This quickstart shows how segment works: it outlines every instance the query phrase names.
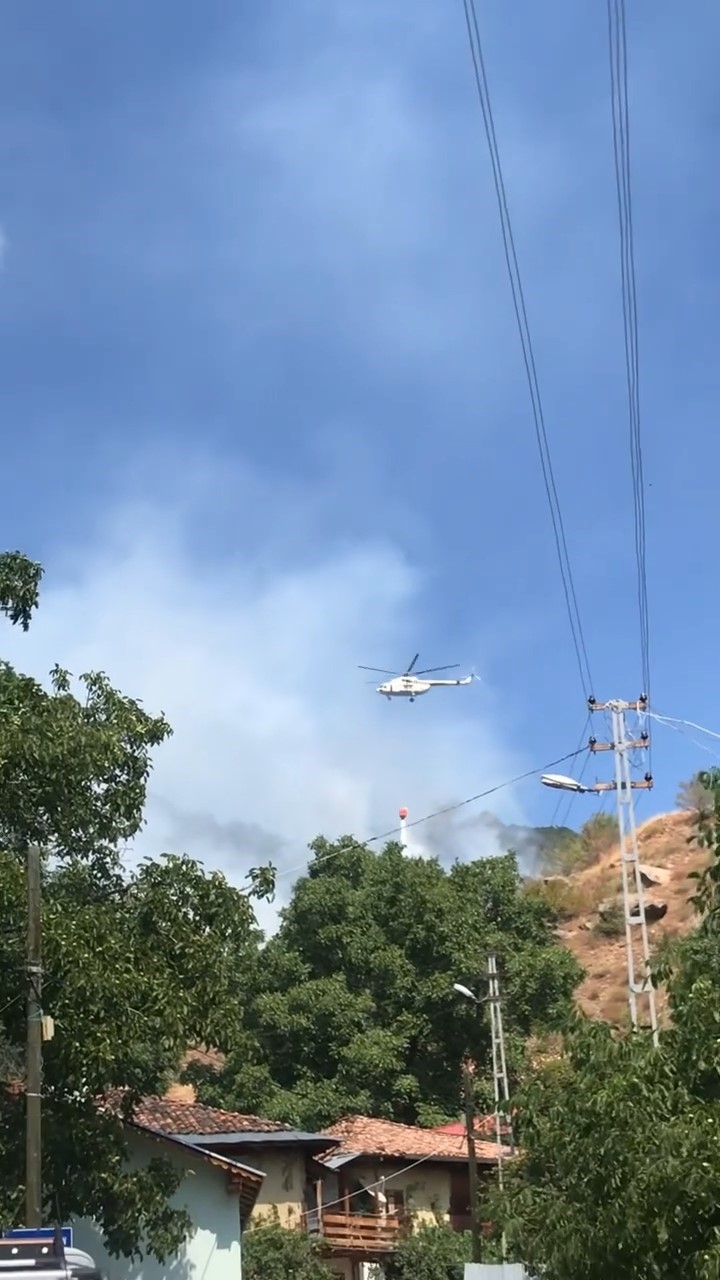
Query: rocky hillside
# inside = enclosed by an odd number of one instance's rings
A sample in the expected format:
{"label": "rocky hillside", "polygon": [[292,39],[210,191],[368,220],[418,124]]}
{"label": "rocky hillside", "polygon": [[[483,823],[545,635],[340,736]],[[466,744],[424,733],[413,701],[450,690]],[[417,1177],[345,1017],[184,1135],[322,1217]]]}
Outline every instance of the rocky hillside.
{"label": "rocky hillside", "polygon": [[[624,930],[619,904],[621,888],[620,851],[615,846],[596,865],[567,877],[547,877],[542,884],[560,907],[563,919],[557,935],[575,954],[587,973],[578,993],[579,1004],[591,1016],[620,1024],[627,1020],[626,968]],[[664,935],[680,935],[692,929],[693,911],[688,900],[694,888],[687,875],[702,865],[705,854],[687,842],[695,827],[693,816],[685,811],[655,817],[644,823],[638,833],[651,947]]]}

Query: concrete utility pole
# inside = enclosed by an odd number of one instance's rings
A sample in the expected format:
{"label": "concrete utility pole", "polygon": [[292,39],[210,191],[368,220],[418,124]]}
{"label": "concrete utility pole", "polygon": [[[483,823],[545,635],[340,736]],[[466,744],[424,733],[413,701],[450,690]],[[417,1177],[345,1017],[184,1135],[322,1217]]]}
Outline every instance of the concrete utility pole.
{"label": "concrete utility pole", "polygon": [[615,778],[613,782],[594,784],[593,791],[616,791],[619,834],[626,947],[628,1000],[632,1028],[637,1031],[639,1024],[638,999],[646,1000],[647,1020],[656,1047],[659,1041],[655,991],[650,978],[650,951],[634,809],[634,790],[651,789],[653,785],[652,775],[648,772],[641,781],[631,779],[629,752],[634,749],[648,749],[650,736],[644,730],[638,740],[627,737],[626,712],[633,711],[642,714],[647,711],[647,698],[644,694],[635,702],[616,700],[600,703],[589,697],[588,705],[590,712],[610,712],[612,727],[612,742],[599,743],[595,738],[590,738],[589,747],[592,752],[614,751]]}
{"label": "concrete utility pole", "polygon": [[42,1227],[42,1157],[41,1134],[42,1054],[43,1027],[42,1022],[42,949],[41,926],[41,856],[38,846],[32,845],[27,850],[26,865],[27,887],[27,957],[26,961],[27,1037],[26,1066],[26,1226],[33,1228]]}

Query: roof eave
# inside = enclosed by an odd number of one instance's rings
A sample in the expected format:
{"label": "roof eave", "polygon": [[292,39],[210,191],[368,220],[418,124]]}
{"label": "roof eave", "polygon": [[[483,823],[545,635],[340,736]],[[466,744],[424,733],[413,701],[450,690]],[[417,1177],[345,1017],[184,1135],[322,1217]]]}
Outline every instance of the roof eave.
{"label": "roof eave", "polygon": [[[360,1160],[391,1161],[395,1162],[414,1161],[425,1164],[468,1164],[468,1158],[466,1153],[456,1155],[442,1154],[424,1155],[381,1152],[368,1149],[358,1152],[338,1153],[323,1161],[324,1166],[331,1169],[336,1169],[350,1162]],[[478,1154],[476,1158],[478,1165],[491,1167],[497,1165],[497,1156],[490,1156]],[[510,1153],[504,1151],[503,1158],[507,1159]]]}
{"label": "roof eave", "polygon": [[227,1145],[250,1145],[301,1146],[311,1151],[322,1152],[339,1146],[339,1139],[292,1130],[270,1131],[261,1131],[239,1130],[239,1131],[220,1133],[193,1133],[172,1135],[192,1146]]}
{"label": "roof eave", "polygon": [[201,1159],[210,1164],[226,1175],[228,1191],[237,1194],[246,1215],[250,1214],[256,1202],[266,1175],[261,1171],[203,1148],[183,1142],[181,1138],[161,1132],[137,1121],[126,1120],[122,1122],[128,1127],[155,1141],[192,1152]]}

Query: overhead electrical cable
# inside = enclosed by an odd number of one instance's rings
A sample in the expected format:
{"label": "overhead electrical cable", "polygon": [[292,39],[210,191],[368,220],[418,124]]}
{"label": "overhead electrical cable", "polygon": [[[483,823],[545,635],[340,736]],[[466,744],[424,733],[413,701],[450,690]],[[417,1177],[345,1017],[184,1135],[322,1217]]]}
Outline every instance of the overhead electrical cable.
{"label": "overhead electrical cable", "polygon": [[[322,1210],[326,1210],[362,1194],[371,1193],[384,1187],[385,1183],[405,1174],[430,1160],[437,1159],[435,1153],[431,1152],[402,1167],[384,1175],[375,1181],[362,1185],[356,1190],[333,1200],[322,1202]],[[457,1154],[461,1155],[460,1148]]]}
{"label": "overhead electrical cable", "polygon": [[680,725],[694,729],[716,739],[720,739],[720,733],[705,727],[695,722],[686,719],[668,716],[656,713],[648,713],[651,719],[658,721],[675,725]]}
{"label": "overhead electrical cable", "polygon": [[500,216],[504,253],[510,281],[514,311],[521,343],[523,360],[529,388],[534,426],[540,457],[544,485],[550,509],[554,539],[560,570],[562,586],[581,683],[586,699],[593,691],[593,684],[569,555],[568,546],[549,447],[534,353],[523,288],[508,205],[478,24],[475,0],[463,0],[464,10],[476,85],[491,161],[495,189]]}
{"label": "overhead electrical cable", "polygon": [[[583,749],[579,748],[536,768],[532,769],[460,801],[437,809],[419,818],[357,842],[358,847],[389,840],[393,836],[401,834],[408,829],[428,822],[433,819],[458,810],[529,778],[549,771],[555,767],[577,757]],[[299,865],[277,871],[277,879],[307,870],[307,861]],[[332,857],[347,851],[347,846],[343,846],[317,860],[313,865],[321,865]]]}
{"label": "overhead electrical cable", "polygon": [[[565,826],[571,809],[577,793],[565,794],[561,791],[551,818],[549,826]],[[578,755],[582,750],[583,744],[588,744],[588,732],[592,715],[588,711],[578,744],[577,751]],[[580,772],[576,780],[582,783],[589,763],[591,753],[588,749]],[[562,807],[563,809],[562,818],[557,818]]]}
{"label": "overhead electrical cable", "polygon": [[681,720],[656,714],[648,713],[651,719],[668,728],[682,735],[697,748],[707,753],[716,760],[720,760],[720,752],[697,739],[687,732],[687,727],[695,729],[707,734],[712,738],[720,738],[720,734],[714,732],[689,721]]}
{"label": "overhead electrical cable", "polygon": [[650,658],[646,552],[645,490],[641,430],[637,301],[631,186],[630,143],[630,126],[625,5],[624,0],[607,0],[613,143],[620,238],[620,264],[626,374],[629,418],[635,549],[643,692],[650,699]]}

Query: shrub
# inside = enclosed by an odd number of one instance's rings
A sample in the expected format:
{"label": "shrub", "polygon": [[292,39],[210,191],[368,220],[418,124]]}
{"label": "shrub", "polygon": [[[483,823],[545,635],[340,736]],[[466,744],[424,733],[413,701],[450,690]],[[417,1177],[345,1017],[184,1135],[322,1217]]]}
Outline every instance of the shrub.
{"label": "shrub", "polygon": [[333,1280],[333,1272],[322,1259],[322,1242],[309,1236],[303,1231],[284,1228],[277,1221],[248,1228],[242,1236],[242,1268],[243,1280],[295,1280]]}
{"label": "shrub", "polygon": [[610,813],[598,812],[591,816],[581,827],[579,833],[564,832],[554,844],[546,848],[542,857],[542,870],[544,874],[570,875],[596,863],[617,842],[618,836],[616,820]]}
{"label": "shrub", "polygon": [[625,923],[624,908],[620,902],[612,902],[594,924],[594,932],[600,935],[614,937],[623,934],[625,930]]}
{"label": "shrub", "polygon": [[556,921],[568,920],[590,909],[592,902],[586,887],[561,878],[551,878],[546,881],[534,880],[526,882],[525,892],[529,895],[537,898],[547,906]]}
{"label": "shrub", "polygon": [[609,813],[599,812],[590,817],[582,826],[580,832],[580,842],[582,847],[585,866],[593,865],[597,861],[617,843],[618,839],[617,819]]}
{"label": "shrub", "polygon": [[417,1231],[401,1240],[388,1262],[384,1264],[385,1280],[463,1280],[464,1266],[471,1258],[470,1234],[457,1232],[446,1225],[422,1225]]}

